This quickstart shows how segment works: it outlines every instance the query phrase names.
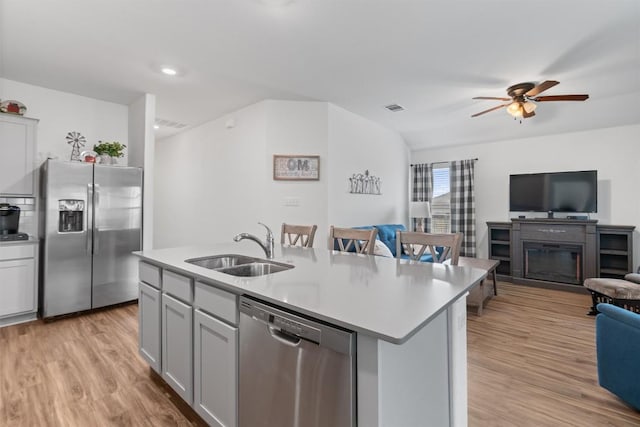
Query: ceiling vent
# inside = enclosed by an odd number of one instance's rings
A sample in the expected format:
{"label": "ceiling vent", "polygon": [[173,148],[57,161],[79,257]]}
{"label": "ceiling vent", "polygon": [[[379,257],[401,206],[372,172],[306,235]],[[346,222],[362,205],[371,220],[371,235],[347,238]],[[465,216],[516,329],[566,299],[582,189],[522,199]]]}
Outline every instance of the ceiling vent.
{"label": "ceiling vent", "polygon": [[386,106],[385,107],[385,108],[392,112],[398,112],[406,110],[401,106],[397,104],[391,104]]}
{"label": "ceiling vent", "polygon": [[188,126],[187,124],[177,122],[165,119],[157,118],[156,117],[155,124],[161,127],[167,127],[176,129],[180,129],[184,128]]}

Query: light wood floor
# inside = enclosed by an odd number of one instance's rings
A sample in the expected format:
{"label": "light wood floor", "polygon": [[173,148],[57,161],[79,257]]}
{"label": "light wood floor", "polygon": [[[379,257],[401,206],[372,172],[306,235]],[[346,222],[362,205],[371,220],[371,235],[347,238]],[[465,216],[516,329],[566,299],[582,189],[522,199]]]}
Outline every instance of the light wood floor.
{"label": "light wood floor", "polygon": [[137,305],[129,305],[48,323],[39,321],[0,329],[0,426],[86,427],[91,426],[172,426],[205,425],[170,392],[137,354]]}
{"label": "light wood floor", "polygon": [[[590,303],[589,296],[499,283],[499,296],[492,298],[481,318],[469,313],[469,426],[640,426],[640,414],[597,385],[594,339],[594,319],[585,315]],[[203,425],[201,420],[158,379],[137,354],[137,306],[131,305],[49,323],[35,322],[0,329],[0,426],[174,426]]]}
{"label": "light wood floor", "polygon": [[597,384],[595,344],[595,317],[586,316],[592,300],[588,295],[528,287],[498,282],[498,296],[490,300],[481,318],[468,312],[468,352],[469,426],[640,426],[640,414]]}

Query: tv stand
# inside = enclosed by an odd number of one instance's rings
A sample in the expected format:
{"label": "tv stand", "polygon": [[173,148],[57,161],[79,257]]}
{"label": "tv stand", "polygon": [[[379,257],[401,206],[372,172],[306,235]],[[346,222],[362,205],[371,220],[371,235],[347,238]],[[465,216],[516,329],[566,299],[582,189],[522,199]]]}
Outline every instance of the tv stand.
{"label": "tv stand", "polygon": [[634,226],[599,225],[596,220],[584,219],[546,218],[514,219],[509,222],[487,222],[489,234],[489,258],[502,261],[497,271],[498,279],[525,285],[576,291],[584,291],[582,284],[586,278],[597,277],[621,278],[633,269],[632,239]]}

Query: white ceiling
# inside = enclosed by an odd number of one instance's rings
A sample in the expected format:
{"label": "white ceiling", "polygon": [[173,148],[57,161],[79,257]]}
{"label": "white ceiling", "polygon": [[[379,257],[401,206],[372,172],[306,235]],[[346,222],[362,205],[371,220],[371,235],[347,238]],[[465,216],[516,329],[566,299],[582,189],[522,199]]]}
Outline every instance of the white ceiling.
{"label": "white ceiling", "polygon": [[[640,123],[636,102],[640,93],[640,0],[466,0],[296,0],[283,7],[275,7],[258,0],[0,0],[0,77],[128,105],[144,92],[157,95],[157,117],[195,126],[265,98],[328,101],[398,131],[413,149],[509,139]],[[500,102],[471,100],[475,96],[506,96],[505,87],[515,83],[550,79],[562,82],[544,95],[589,93],[587,102],[557,102],[540,104],[534,117],[519,124],[502,110],[471,119],[470,115],[496,105]],[[160,65],[175,65],[182,73],[173,79],[158,72]],[[407,109],[393,114],[382,107],[395,102]],[[159,136],[166,136],[171,130],[159,130]]]}

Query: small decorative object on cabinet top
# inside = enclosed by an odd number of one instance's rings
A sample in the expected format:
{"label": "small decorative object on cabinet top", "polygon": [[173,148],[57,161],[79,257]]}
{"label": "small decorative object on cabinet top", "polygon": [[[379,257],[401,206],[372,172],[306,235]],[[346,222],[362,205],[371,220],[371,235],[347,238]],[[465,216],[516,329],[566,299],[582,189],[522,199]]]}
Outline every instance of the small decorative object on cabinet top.
{"label": "small decorative object on cabinet top", "polygon": [[124,156],[123,152],[126,147],[127,146],[118,142],[105,142],[99,141],[99,143],[94,146],[94,150],[97,154],[102,164],[115,164],[117,163],[116,159]]}
{"label": "small decorative object on cabinet top", "polygon": [[349,179],[349,192],[355,194],[364,194],[381,195],[381,178],[369,174],[369,170],[365,170],[364,174],[353,174]]}
{"label": "small decorative object on cabinet top", "polygon": [[6,100],[1,102],[0,103],[0,112],[5,113],[24,115],[27,109],[25,105],[18,101],[12,100]]}
{"label": "small decorative object on cabinet top", "polygon": [[67,143],[72,145],[72,150],[70,158],[71,161],[81,161],[80,154],[80,147],[84,147],[86,142],[86,138],[78,132],[74,131],[68,133],[66,137]]}
{"label": "small decorative object on cabinet top", "polygon": [[81,161],[89,163],[96,163],[97,157],[97,153],[94,151],[88,150],[86,150],[81,153],[80,152],[80,157]]}

